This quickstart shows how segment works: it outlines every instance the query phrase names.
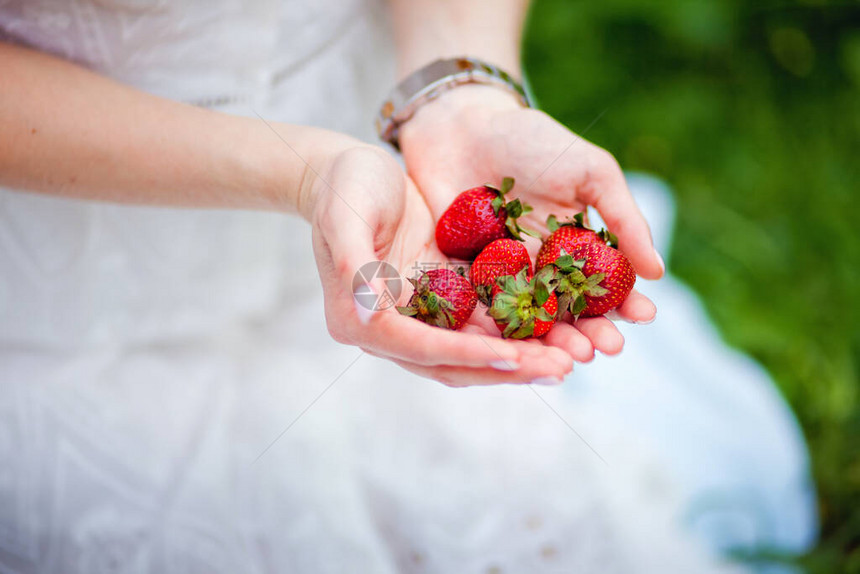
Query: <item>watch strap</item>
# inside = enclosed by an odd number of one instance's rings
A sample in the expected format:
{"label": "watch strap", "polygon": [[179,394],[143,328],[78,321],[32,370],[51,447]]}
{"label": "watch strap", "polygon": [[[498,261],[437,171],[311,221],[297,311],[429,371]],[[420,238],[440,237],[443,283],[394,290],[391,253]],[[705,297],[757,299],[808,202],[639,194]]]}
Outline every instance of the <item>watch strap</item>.
{"label": "watch strap", "polygon": [[494,85],[512,92],[525,107],[530,107],[530,102],[522,86],[505,71],[484,61],[472,58],[461,57],[457,58],[436,60],[416,71],[400,82],[381,106],[376,122],[377,133],[381,139],[399,149],[398,138],[399,128],[413,116],[420,107],[443,93],[461,85],[475,83],[479,84]]}

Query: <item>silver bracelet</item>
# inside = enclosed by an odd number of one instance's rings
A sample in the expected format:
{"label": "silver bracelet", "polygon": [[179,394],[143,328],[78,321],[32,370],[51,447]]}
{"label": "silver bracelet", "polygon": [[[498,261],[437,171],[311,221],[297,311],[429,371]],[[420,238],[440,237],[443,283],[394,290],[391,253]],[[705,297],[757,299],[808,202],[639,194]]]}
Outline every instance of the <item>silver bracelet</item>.
{"label": "silver bracelet", "polygon": [[381,139],[399,149],[398,134],[400,127],[411,118],[420,107],[447,91],[461,85],[473,83],[498,86],[511,92],[527,107],[532,107],[522,86],[503,70],[486,62],[472,58],[458,58],[437,60],[411,74],[394,89],[381,107],[376,122],[377,133]]}

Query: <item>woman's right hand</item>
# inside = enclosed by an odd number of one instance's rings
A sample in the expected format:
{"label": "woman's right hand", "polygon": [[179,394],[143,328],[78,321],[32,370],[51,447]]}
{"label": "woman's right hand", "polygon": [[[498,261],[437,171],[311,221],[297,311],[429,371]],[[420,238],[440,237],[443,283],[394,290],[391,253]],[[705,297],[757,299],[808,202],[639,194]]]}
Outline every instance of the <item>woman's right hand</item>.
{"label": "woman's right hand", "polygon": [[[382,149],[357,144],[338,153],[319,171],[308,169],[302,211],[312,224],[315,256],[324,291],[327,326],[334,339],[342,343],[358,346],[370,354],[392,360],[408,370],[451,386],[462,386],[501,383],[560,382],[563,376],[572,370],[573,360],[564,346],[554,347],[542,341],[502,340],[496,327],[480,308],[476,309],[468,325],[457,332],[434,327],[398,313],[394,308],[372,311],[361,306],[353,291],[353,278],[363,264],[384,260],[406,275],[428,263],[445,265],[448,259],[437,249],[434,238],[435,222],[422,196],[394,159]],[[405,304],[411,293],[405,288],[398,304]],[[383,285],[371,282],[370,288],[381,294]]]}

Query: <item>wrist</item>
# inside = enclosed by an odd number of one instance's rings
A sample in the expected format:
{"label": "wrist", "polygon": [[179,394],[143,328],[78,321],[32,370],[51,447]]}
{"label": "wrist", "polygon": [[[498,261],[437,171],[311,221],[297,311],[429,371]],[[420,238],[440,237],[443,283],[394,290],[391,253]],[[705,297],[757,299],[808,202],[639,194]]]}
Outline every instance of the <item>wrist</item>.
{"label": "wrist", "polygon": [[368,145],[350,136],[336,132],[317,128],[301,128],[305,131],[304,150],[300,153],[304,154],[303,168],[300,180],[296,186],[295,205],[295,212],[308,222],[312,222],[314,213],[321,195],[332,191],[330,186],[332,168],[340,156],[348,150]]}
{"label": "wrist", "polygon": [[259,191],[263,209],[297,214],[309,221],[315,205],[320,183],[333,160],[345,150],[362,144],[358,140],[339,133],[323,129],[270,122],[268,126],[257,120],[255,128],[257,136],[253,144],[245,148],[245,165],[250,181]]}
{"label": "wrist", "polygon": [[[483,92],[464,91],[457,88],[475,84],[495,87],[515,97],[524,107],[529,105],[528,99],[522,87],[509,73],[495,65],[484,60],[464,56],[462,57],[438,59],[424,66],[401,81],[391,92],[380,108],[376,121],[377,132],[382,140],[399,149],[399,130],[421,109],[448,92],[455,91],[466,96],[445,99],[446,102],[470,99],[470,94]],[[479,97],[483,106],[494,100],[495,96],[489,98]]]}
{"label": "wrist", "polygon": [[409,147],[411,143],[430,131],[450,128],[460,130],[473,124],[483,124],[486,128],[486,120],[494,114],[525,108],[515,94],[497,86],[477,84],[467,84],[448,91],[418,109],[412,118],[400,127],[399,138],[402,151]]}

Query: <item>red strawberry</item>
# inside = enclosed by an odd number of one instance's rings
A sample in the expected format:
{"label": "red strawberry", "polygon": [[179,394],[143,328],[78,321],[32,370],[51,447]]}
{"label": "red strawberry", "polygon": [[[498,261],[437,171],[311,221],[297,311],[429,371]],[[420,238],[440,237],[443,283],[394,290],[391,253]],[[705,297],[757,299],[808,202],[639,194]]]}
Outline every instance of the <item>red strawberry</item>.
{"label": "red strawberry", "polygon": [[558,294],[561,311],[568,310],[575,316],[589,317],[601,315],[617,307],[626,299],[633,287],[636,277],[633,267],[625,256],[615,248],[605,243],[581,243],[573,246],[571,253],[563,253],[552,265],[559,271],[553,286]]}
{"label": "red strawberry", "polygon": [[510,275],[499,278],[493,289],[493,298],[488,313],[495,321],[503,337],[521,339],[531,337],[540,337],[546,334],[554,324],[558,309],[557,295],[551,290],[550,285],[555,274],[555,269],[551,265],[533,277],[529,276],[528,269],[522,269],[515,277]]}
{"label": "red strawberry", "polygon": [[579,213],[570,220],[560,224],[554,215],[550,215],[547,220],[547,226],[551,233],[544,242],[539,251],[536,258],[536,269],[540,269],[555,262],[561,256],[562,252],[571,253],[575,245],[594,242],[605,243],[615,246],[617,242],[615,236],[606,230],[596,232],[584,226],[584,213]]}
{"label": "red strawberry", "polygon": [[531,207],[523,204],[517,199],[506,204],[504,197],[514,185],[513,178],[504,178],[501,188],[497,189],[488,185],[478,187],[465,191],[458,195],[439,220],[436,227],[436,241],[441,251],[447,256],[470,261],[487,245],[495,239],[511,237],[521,241],[524,230],[519,227],[516,220],[521,215],[531,211]]}
{"label": "red strawberry", "polygon": [[424,273],[417,279],[409,279],[415,290],[406,307],[396,307],[401,314],[412,316],[428,324],[457,331],[463,327],[470,317],[477,303],[477,297],[471,284],[464,276],[449,269],[435,269]]}
{"label": "red strawberry", "polygon": [[533,270],[530,256],[523,243],[507,238],[495,240],[485,247],[476,258],[471,267],[471,280],[480,300],[485,304],[490,304],[492,290],[498,278],[505,275],[515,276],[522,270],[526,268],[528,277],[532,276]]}

